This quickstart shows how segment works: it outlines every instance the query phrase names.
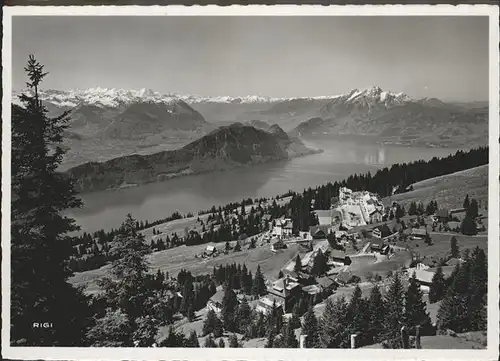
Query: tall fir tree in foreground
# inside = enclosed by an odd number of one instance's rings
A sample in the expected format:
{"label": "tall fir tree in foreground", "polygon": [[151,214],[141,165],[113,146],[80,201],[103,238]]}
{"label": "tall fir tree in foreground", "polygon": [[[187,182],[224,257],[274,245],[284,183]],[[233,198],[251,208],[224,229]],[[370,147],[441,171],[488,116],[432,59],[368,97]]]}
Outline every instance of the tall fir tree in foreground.
{"label": "tall fir tree in foreground", "polygon": [[441,264],[437,268],[436,272],[433,276],[429,292],[429,299],[430,303],[435,303],[439,301],[444,297],[446,290],[446,283]]}
{"label": "tall fir tree in foreground", "polygon": [[[25,70],[29,80],[27,84],[29,91],[19,97],[23,107],[12,104],[12,151],[11,184],[12,188],[11,215],[11,344],[22,346],[84,346],[84,338],[89,322],[88,300],[81,291],[74,288],[66,281],[72,274],[67,264],[73,252],[69,233],[78,230],[74,220],[62,214],[65,210],[78,208],[83,204],[77,197],[71,180],[56,171],[63,159],[64,151],[61,147],[63,133],[69,121],[68,112],[64,112],[60,116],[53,118],[47,117],[47,110],[39,98],[40,85],[47,74],[42,66],[31,54]],[[55,325],[49,329],[32,328],[33,321],[46,320]]]}
{"label": "tall fir tree in foreground", "polygon": [[368,337],[371,342],[379,342],[383,340],[383,335],[385,318],[386,306],[379,287],[380,286],[376,285],[372,288],[368,301],[368,312],[369,316],[368,329]]}
{"label": "tall fir tree in foreground", "polygon": [[403,326],[404,316],[404,289],[399,275],[397,272],[393,277],[385,299],[386,311],[386,318],[384,324],[384,338],[390,348],[397,348],[401,347],[399,340],[401,327]]}
{"label": "tall fir tree in foreground", "polygon": [[319,333],[320,343],[323,348],[344,348],[348,343],[348,339],[349,337],[347,327],[348,322],[347,315],[347,304],[345,299],[343,296],[334,301],[329,298],[327,299],[324,311],[319,321]]}
{"label": "tall fir tree in foreground", "polygon": [[427,307],[425,302],[423,299],[423,294],[417,281],[415,273],[410,279],[408,288],[405,295],[405,308],[404,321],[406,326],[411,330],[415,329],[416,326],[420,326],[423,334],[427,334],[431,330],[432,326],[431,320],[427,311]]}
{"label": "tall fir tree in foreground", "polygon": [[456,332],[462,332],[486,330],[487,308],[487,259],[484,251],[477,247],[470,256],[467,252],[464,257],[465,262],[457,266],[451,277],[451,281],[447,290],[446,295],[443,299],[438,311],[437,318],[437,323],[438,329],[443,330],[450,329]]}
{"label": "tall fir tree in foreground", "polygon": [[319,348],[319,341],[318,322],[312,306],[311,306],[305,314],[304,319],[302,325],[302,334],[307,336],[305,343],[306,348]]}

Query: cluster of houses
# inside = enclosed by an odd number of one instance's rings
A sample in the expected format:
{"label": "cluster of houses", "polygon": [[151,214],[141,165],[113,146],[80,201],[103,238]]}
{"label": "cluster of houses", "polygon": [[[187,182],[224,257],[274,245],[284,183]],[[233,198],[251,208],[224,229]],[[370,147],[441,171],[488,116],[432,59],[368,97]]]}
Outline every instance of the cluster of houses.
{"label": "cluster of houses", "polygon": [[339,196],[332,199],[332,204],[330,212],[330,224],[335,225],[341,228],[348,229],[359,226],[363,226],[369,224],[381,222],[384,212],[384,206],[379,196],[373,193],[366,191],[353,192],[350,188],[342,187],[339,191]]}

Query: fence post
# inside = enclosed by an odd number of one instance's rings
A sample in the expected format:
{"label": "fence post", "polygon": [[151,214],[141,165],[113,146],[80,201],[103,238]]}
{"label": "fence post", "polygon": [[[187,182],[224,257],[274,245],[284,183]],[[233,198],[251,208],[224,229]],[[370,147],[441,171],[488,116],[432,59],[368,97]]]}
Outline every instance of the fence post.
{"label": "fence post", "polygon": [[421,345],[420,332],[420,325],[417,325],[416,328],[416,347],[417,349],[421,349]]}
{"label": "fence post", "polygon": [[357,347],[356,343],[357,339],[357,334],[351,334],[350,339],[351,349],[355,349]]}
{"label": "fence post", "polygon": [[300,335],[300,348],[306,348],[305,343],[307,335]]}
{"label": "fence post", "polygon": [[405,325],[401,329],[401,338],[402,344],[404,349],[408,349],[409,347],[409,336]]}

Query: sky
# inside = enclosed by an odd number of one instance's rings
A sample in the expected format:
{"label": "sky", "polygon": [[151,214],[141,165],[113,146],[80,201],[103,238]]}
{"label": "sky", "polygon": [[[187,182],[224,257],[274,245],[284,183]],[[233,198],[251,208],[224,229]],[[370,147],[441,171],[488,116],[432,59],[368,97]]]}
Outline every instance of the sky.
{"label": "sky", "polygon": [[223,17],[197,16],[185,17],[64,16],[16,17],[12,21],[12,59],[13,88],[17,90],[24,88],[25,76],[22,70],[30,54],[34,54],[49,73],[42,88],[65,90],[95,87],[135,89],[148,88],[158,92],[214,96],[229,95],[233,96],[256,95],[276,97],[301,97],[342,94],[351,90],[376,86],[395,92],[404,92],[413,97],[433,97],[450,101],[482,101],[488,99],[488,17],[406,17],[356,16],[332,17]]}

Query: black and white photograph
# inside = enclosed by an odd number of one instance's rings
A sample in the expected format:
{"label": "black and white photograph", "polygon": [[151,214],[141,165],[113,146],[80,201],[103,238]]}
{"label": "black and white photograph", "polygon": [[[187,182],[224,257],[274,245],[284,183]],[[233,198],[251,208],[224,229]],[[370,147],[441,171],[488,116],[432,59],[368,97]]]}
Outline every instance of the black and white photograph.
{"label": "black and white photograph", "polygon": [[134,360],[148,357],[197,359],[290,358],[330,359],[344,348],[343,358],[488,359],[498,358],[499,226],[498,6],[308,7],[184,7],[130,8],[125,6],[95,8],[9,7],[4,15],[2,149],[2,345],[8,358],[67,359],[87,357]]}

